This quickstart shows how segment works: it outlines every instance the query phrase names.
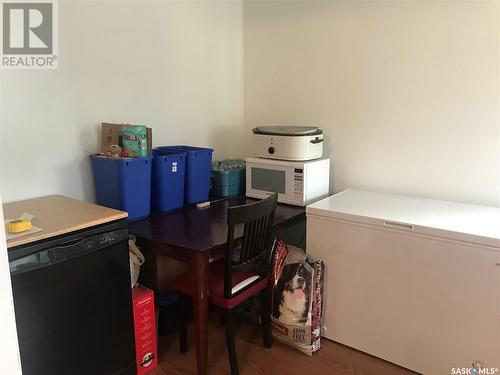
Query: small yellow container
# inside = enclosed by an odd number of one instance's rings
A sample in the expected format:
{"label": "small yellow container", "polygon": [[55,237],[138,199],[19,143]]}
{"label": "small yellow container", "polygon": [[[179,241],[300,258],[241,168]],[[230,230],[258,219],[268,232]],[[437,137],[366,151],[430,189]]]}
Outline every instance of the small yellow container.
{"label": "small yellow container", "polygon": [[26,231],[31,229],[32,225],[31,221],[27,220],[14,220],[12,221],[7,223],[6,226],[6,231],[9,233],[18,233]]}

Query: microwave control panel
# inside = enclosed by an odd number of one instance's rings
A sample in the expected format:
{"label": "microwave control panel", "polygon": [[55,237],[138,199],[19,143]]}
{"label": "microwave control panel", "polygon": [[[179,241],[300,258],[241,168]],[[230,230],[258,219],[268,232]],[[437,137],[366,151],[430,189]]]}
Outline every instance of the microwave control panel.
{"label": "microwave control panel", "polygon": [[303,169],[301,168],[295,168],[294,171],[294,194],[297,194],[301,196],[303,195]]}

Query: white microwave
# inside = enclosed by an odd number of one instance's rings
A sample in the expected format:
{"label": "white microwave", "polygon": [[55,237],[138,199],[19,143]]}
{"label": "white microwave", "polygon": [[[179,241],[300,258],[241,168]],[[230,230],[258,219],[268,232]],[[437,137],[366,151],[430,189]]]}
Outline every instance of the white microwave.
{"label": "white microwave", "polygon": [[305,206],[325,197],[329,196],[329,180],[330,160],[326,159],[296,162],[259,158],[246,158],[246,196],[256,198],[263,199],[275,192],[278,192],[278,202],[288,204],[300,206]]}

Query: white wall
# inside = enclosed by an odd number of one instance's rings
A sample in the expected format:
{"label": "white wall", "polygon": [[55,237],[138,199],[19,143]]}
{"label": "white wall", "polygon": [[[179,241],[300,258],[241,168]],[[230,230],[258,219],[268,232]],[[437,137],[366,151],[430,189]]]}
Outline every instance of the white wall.
{"label": "white wall", "polygon": [[244,9],[244,121],[247,149],[252,126],[266,124],[313,124],[323,128],[327,137],[325,154],[332,159],[332,181],[335,192],[350,187],[411,194],[500,206],[500,2],[412,1],[245,1]]}
{"label": "white wall", "polygon": [[182,143],[216,148],[215,157],[242,156],[242,7],[241,1],[122,1],[71,2],[60,0],[60,52],[59,69],[52,71],[3,71],[1,89],[4,111],[1,118],[1,171],[0,184],[4,202],[49,194],[60,193],[80,199],[93,200],[94,194],[89,155],[100,150],[100,122],[129,122],[153,126],[153,145]]}
{"label": "white wall", "polygon": [[10,275],[8,259],[5,236],[2,202],[0,197],[0,223],[3,223],[0,227],[0,318],[0,350],[1,354],[0,367],[0,374],[18,375],[22,374],[19,352],[17,335]]}

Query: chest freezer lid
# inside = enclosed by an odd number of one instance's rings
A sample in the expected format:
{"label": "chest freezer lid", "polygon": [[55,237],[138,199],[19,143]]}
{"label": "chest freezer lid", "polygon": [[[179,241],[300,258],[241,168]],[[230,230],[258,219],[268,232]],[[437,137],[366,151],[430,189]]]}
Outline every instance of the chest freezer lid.
{"label": "chest freezer lid", "polygon": [[380,193],[349,189],[307,206],[306,211],[307,216],[317,216],[345,220],[358,223],[374,225],[389,229],[417,233],[473,243],[500,248],[500,208],[402,196],[393,194]]}

